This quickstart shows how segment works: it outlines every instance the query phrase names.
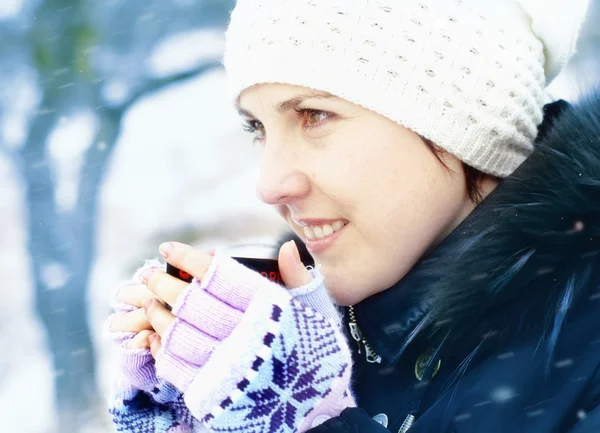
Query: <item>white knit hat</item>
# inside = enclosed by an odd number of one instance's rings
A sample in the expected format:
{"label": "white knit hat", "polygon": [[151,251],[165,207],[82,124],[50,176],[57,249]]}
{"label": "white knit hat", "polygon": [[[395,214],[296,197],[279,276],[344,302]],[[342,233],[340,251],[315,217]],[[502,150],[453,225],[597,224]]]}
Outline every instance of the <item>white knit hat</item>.
{"label": "white knit hat", "polygon": [[237,98],[244,89],[261,83],[284,83],[325,91],[376,112],[418,133],[471,166],[487,173],[502,177],[510,175],[532,151],[545,100],[545,88],[566,64],[574,50],[576,40],[588,6],[588,0],[412,0],[239,0],[231,16],[224,59],[233,97]]}

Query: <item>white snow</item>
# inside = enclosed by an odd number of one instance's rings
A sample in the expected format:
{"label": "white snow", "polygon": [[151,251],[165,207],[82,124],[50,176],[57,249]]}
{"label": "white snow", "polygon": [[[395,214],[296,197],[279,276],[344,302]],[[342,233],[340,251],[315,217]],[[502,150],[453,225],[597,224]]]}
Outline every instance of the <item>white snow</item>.
{"label": "white snow", "polygon": [[48,137],[47,149],[55,184],[55,199],[59,212],[70,212],[76,204],[84,155],[93,142],[98,126],[96,117],[91,112],[81,111],[71,117],[62,117],[57,126]]}
{"label": "white snow", "polygon": [[510,387],[506,386],[502,386],[493,390],[491,394],[491,400],[497,403],[505,403],[513,398],[517,395],[515,391]]}
{"label": "white snow", "polygon": [[148,67],[150,74],[156,77],[163,77],[168,76],[191,69],[207,62],[218,61],[221,59],[225,43],[225,39],[222,30],[216,29],[203,29],[172,35],[159,42],[148,60]]}
{"label": "white snow", "polygon": [[17,16],[20,12],[24,4],[23,0],[2,0],[0,3],[0,20],[7,20]]}
{"label": "white snow", "polygon": [[453,419],[458,422],[467,420],[471,418],[471,414],[469,413],[463,413],[458,415]]}
{"label": "white snow", "polygon": [[31,68],[20,65],[18,73],[14,74],[7,74],[0,72],[0,77],[3,81],[3,85],[0,88],[0,103],[4,103],[2,116],[0,116],[0,147],[5,147],[11,150],[18,150],[23,144],[26,137],[29,119],[35,108],[39,103],[41,97],[39,88],[34,85],[35,79],[35,73]]}
{"label": "white snow", "polygon": [[567,359],[560,360],[555,363],[555,367],[558,368],[562,368],[569,367],[573,365],[573,359],[569,358]]}
{"label": "white snow", "polygon": [[515,356],[515,353],[513,352],[507,352],[505,353],[500,354],[496,357],[500,360],[503,360],[511,358]]}
{"label": "white snow", "polygon": [[531,418],[543,415],[545,412],[545,410],[543,409],[537,409],[529,412],[527,412],[527,416]]}
{"label": "white snow", "polygon": [[126,82],[122,80],[118,79],[111,79],[106,82],[102,88],[102,97],[110,104],[118,105],[124,102],[129,95],[130,88]]}
{"label": "white snow", "polygon": [[[30,259],[27,249],[27,222],[24,205],[24,192],[21,184],[17,182],[17,175],[12,164],[0,154],[0,183],[2,190],[0,197],[0,221],[3,228],[0,232],[0,276],[2,296],[3,300],[0,304],[0,364],[0,401],[3,429],[25,433],[46,433],[53,422],[52,369],[43,329],[35,312],[32,282],[30,276]],[[35,416],[31,415],[32,408],[35,408]]]}
{"label": "white snow", "polygon": [[68,282],[69,278],[69,273],[68,269],[65,265],[55,261],[50,261],[42,266],[41,271],[41,278],[48,290],[54,290],[58,289],[62,287]]}

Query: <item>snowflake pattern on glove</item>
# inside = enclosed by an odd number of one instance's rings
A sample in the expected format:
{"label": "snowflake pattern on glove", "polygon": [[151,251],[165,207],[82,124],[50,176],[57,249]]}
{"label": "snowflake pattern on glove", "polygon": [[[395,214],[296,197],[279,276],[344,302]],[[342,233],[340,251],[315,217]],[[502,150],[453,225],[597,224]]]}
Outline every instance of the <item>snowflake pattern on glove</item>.
{"label": "snowflake pattern on glove", "polygon": [[264,345],[270,349],[270,356],[265,360],[261,356],[257,356],[252,366],[251,379],[245,378],[238,385],[238,390],[243,392],[235,403],[230,397],[223,401],[217,411],[207,415],[203,420],[211,431],[233,433],[288,433],[295,432],[304,419],[331,391],[331,385],[334,380],[342,377],[350,367],[345,357],[334,329],[328,320],[296,301],[292,301],[290,307],[283,310],[274,304],[271,320],[280,322],[281,328],[278,337],[268,332],[263,339]]}
{"label": "snowflake pattern on glove", "polygon": [[123,399],[123,405],[118,408],[112,408],[108,411],[112,417],[118,432],[134,432],[145,433],[166,432],[171,431],[179,427],[187,427],[190,432],[196,431],[196,426],[201,425],[192,416],[184,402],[182,397],[175,401],[170,402],[166,404],[157,403],[149,394],[143,391],[139,391],[132,399]]}
{"label": "snowflake pattern on glove", "polygon": [[[170,351],[164,350],[156,365],[156,380],[142,381],[144,389],[135,384],[131,375],[118,386],[118,391],[112,401],[112,416],[119,432],[167,433],[302,433],[329,418],[339,415],[343,409],[355,406],[355,401],[349,391],[352,359],[348,345],[335,317],[329,317],[320,310],[316,311],[300,299],[296,299],[279,286],[271,283],[231,259],[225,258],[219,262],[207,284],[218,292],[224,291],[237,300],[241,297],[247,301],[242,317],[231,333],[211,350],[207,362],[200,365],[193,364],[188,358],[165,357]],[[184,382],[185,387],[177,388],[176,381],[180,380],[178,364],[190,373],[191,383]],[[201,329],[203,324],[195,318],[206,315],[192,314],[190,327]],[[325,287],[320,284],[317,289],[324,293],[325,301],[329,301]],[[175,383],[174,392],[166,392],[173,388],[161,385]],[[177,365],[165,364],[165,360],[179,361]],[[189,335],[178,334],[186,342],[190,341]],[[170,348],[167,337],[165,347]]]}

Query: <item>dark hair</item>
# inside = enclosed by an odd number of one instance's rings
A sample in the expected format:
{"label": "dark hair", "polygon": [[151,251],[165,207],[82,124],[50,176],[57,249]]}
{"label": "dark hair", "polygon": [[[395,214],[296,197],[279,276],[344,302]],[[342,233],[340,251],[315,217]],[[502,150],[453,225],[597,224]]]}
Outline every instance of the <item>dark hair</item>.
{"label": "dark hair", "polygon": [[[463,162],[462,163],[468,195],[472,203],[479,204],[483,199],[482,183],[486,175],[486,174],[479,170],[470,166]],[[451,170],[442,159],[442,156],[447,152],[430,140],[421,136],[421,138],[445,169],[450,172]]]}
{"label": "dark hair", "polygon": [[[543,121],[538,127],[538,133],[535,142],[536,144],[543,140],[551,132],[553,124],[560,115],[565,111],[570,108],[570,104],[563,100],[559,100],[546,104],[543,108],[544,114]],[[490,177],[497,180],[502,180],[494,175],[487,175],[477,169],[470,166],[463,162],[462,164],[469,198],[473,203],[478,204],[483,200],[482,182],[486,176]],[[441,157],[447,152],[438,146],[430,140],[420,135],[420,137],[448,172],[452,171],[445,163]]]}

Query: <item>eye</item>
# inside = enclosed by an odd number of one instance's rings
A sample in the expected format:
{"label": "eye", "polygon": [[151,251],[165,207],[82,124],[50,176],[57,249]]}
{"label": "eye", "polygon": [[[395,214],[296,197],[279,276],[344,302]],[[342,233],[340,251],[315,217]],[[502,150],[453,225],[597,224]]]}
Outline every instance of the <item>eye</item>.
{"label": "eye", "polygon": [[242,127],[247,132],[254,135],[254,142],[263,140],[265,136],[265,130],[264,125],[260,122],[254,119],[244,119]]}
{"label": "eye", "polygon": [[306,113],[306,121],[307,125],[313,126],[319,123],[328,118],[328,113],[321,111],[310,111]]}
{"label": "eye", "polygon": [[305,108],[303,109],[296,109],[296,112],[302,116],[304,123],[304,128],[313,128],[321,126],[325,122],[332,117],[332,114],[324,111]]}

